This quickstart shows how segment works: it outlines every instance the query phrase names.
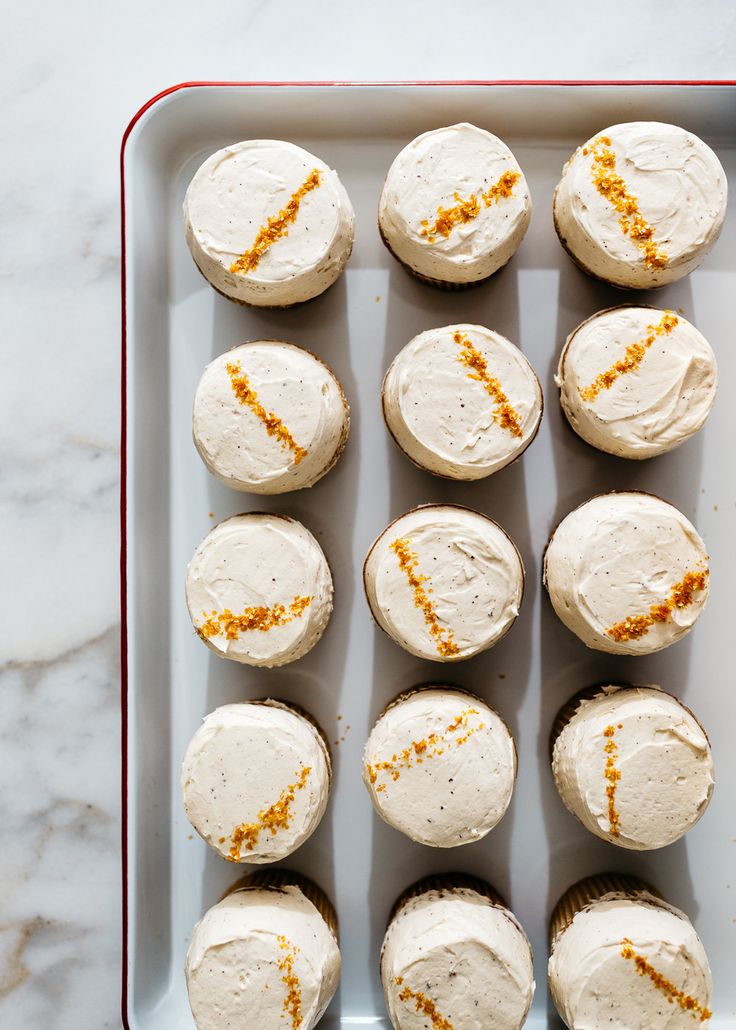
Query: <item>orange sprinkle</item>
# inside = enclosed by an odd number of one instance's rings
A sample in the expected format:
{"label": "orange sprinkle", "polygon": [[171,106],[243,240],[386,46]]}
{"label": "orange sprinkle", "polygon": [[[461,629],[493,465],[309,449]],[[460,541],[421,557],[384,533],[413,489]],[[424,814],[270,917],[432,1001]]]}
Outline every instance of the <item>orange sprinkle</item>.
{"label": "orange sprinkle", "polygon": [[224,635],[228,639],[237,639],[240,633],[253,630],[266,632],[275,627],[284,625],[301,616],[313,599],[309,596],[296,596],[287,609],[281,602],[270,607],[262,606],[247,607],[241,614],[234,614],[227,608],[221,612],[213,611],[209,614],[203,613],[204,623],[197,629],[197,633],[205,639],[216,636]]}
{"label": "orange sprinkle", "polygon": [[303,458],[307,456],[308,451],[297,444],[289,431],[278,416],[266,410],[259,400],[257,393],[251,386],[247,377],[242,371],[240,365],[235,363],[228,363],[226,368],[230,378],[233,391],[239,402],[249,407],[253,412],[264,424],[268,435],[278,438],[282,447],[293,451],[295,465],[299,464]]}
{"label": "orange sprinkle", "polygon": [[[608,803],[609,833],[616,838],[620,835],[619,825],[620,817],[615,805],[615,797],[618,783],[621,778],[621,773],[616,767],[616,760],[618,747],[613,738],[617,728],[610,724],[604,731],[604,736],[607,740],[604,749],[607,755],[604,772],[604,776],[607,781],[606,792]],[[620,723],[618,729],[622,728]]]}
{"label": "orange sprinkle", "polygon": [[280,948],[286,953],[277,965],[284,975],[281,978],[287,989],[287,995],[283,1004],[283,1008],[290,1018],[293,1030],[297,1030],[303,1023],[301,989],[299,978],[294,971],[294,965],[299,949],[282,935],[278,935],[277,940]]}
{"label": "orange sprinkle", "polygon": [[430,634],[434,640],[439,655],[448,656],[459,654],[460,649],[455,641],[452,631],[441,626],[433,602],[428,596],[431,591],[426,589],[422,584],[429,581],[429,577],[418,573],[418,556],[410,550],[411,539],[398,538],[389,545],[398,558],[400,567],[405,573],[414,594],[414,600],[415,606],[421,609]]}
{"label": "orange sprinkle", "polygon": [[611,147],[611,140],[606,137],[600,137],[582,151],[584,156],[592,153],[593,182],[600,194],[611,204],[620,215],[619,224],[622,230],[643,254],[646,266],[652,268],[664,268],[668,262],[668,255],[660,249],[653,239],[654,229],[644,218],[639,208],[638,200],[630,193],[624,179],[616,173],[616,156]]}
{"label": "orange sprinkle", "polygon": [[473,370],[468,374],[468,378],[481,382],[488,393],[494,401],[497,410],[493,420],[516,436],[522,436],[521,418],[510,403],[502,388],[499,380],[488,373],[487,361],[472,343],[467,335],[458,331],[453,334],[453,341],[463,348],[457,358],[462,363]]}
{"label": "orange sprinkle", "polygon": [[607,634],[617,642],[623,642],[641,637],[646,634],[651,626],[659,622],[664,623],[669,621],[674,610],[687,607],[693,603],[695,591],[704,591],[708,574],[708,569],[687,572],[681,581],[673,585],[669,598],[662,603],[651,606],[648,614],[630,616],[606,630]]}
{"label": "orange sprinkle", "polygon": [[457,192],[454,192],[455,206],[448,208],[439,207],[434,223],[430,227],[429,220],[422,220],[422,236],[427,238],[429,243],[434,243],[438,234],[447,239],[455,226],[469,222],[479,214],[481,200],[485,207],[511,196],[514,187],[521,177],[520,173],[508,171],[503,173],[496,183],[480,194],[480,200],[476,194],[472,194],[467,200],[463,200]]}
{"label": "orange sprinkle", "polygon": [[402,986],[404,982],[402,977],[398,976],[395,980],[396,985],[402,988],[399,994],[399,1000],[406,1003],[411,1001],[415,1002],[415,1009],[417,1013],[422,1013],[430,1019],[434,1030],[454,1030],[453,1024],[438,1011],[435,1003],[420,991],[414,992],[407,986]]}
{"label": "orange sprinkle", "polygon": [[295,221],[298,213],[302,198],[321,184],[321,172],[315,168],[310,173],[302,184],[293,194],[286,207],[281,209],[278,215],[269,217],[266,225],[261,227],[251,248],[243,253],[230,267],[230,272],[246,274],[256,268],[261,258],[270,247],[281,238],[288,235],[287,227]]}
{"label": "orange sprinkle", "polygon": [[[461,746],[475,733],[485,728],[485,722],[471,728],[460,738],[450,739],[459,729],[467,727],[470,716],[480,714],[475,708],[466,708],[446,729],[443,734],[431,733],[425,738],[413,742],[401,752],[393,755],[390,760],[379,761],[366,765],[371,784],[375,784],[380,772],[387,772],[395,783],[400,777],[400,770],[410,768],[415,764],[423,764],[424,760],[443,754],[445,749],[453,744],[457,747]],[[376,788],[377,792],[385,791],[387,785],[383,784]]]}
{"label": "orange sprinkle", "polygon": [[284,789],[275,803],[259,812],[256,823],[242,824],[234,829],[231,836],[232,845],[227,861],[236,862],[240,861],[241,849],[244,843],[246,851],[253,851],[262,832],[268,830],[274,837],[279,829],[288,829],[291,817],[291,806],[295,799],[296,791],[305,788],[311,767],[302,766],[295,782]]}
{"label": "orange sprinkle", "polygon": [[663,316],[658,325],[647,325],[648,334],[643,341],[637,341],[627,346],[624,358],[618,361],[606,371],[598,375],[592,384],[586,388],[579,390],[580,395],[584,400],[593,401],[603,389],[609,389],[618,377],[638,368],[643,360],[647,350],[655,341],[657,337],[669,334],[678,323],[678,319],[672,312],[668,311]]}
{"label": "orange sprinkle", "polygon": [[624,938],[621,943],[621,956],[625,959],[634,961],[638,975],[649,977],[654,986],[665,994],[670,1003],[676,1002],[682,1010],[690,1012],[693,1018],[703,1022],[708,1020],[713,1016],[711,1010],[704,1006],[690,995],[679,989],[651,965],[645,956],[636,953],[631,940]]}

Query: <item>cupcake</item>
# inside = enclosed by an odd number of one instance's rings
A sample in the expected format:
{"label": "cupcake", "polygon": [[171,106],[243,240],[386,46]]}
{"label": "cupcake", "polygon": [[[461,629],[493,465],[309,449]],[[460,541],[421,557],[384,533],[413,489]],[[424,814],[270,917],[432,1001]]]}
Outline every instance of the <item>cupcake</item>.
{"label": "cupcake", "polygon": [[631,850],[650,850],[663,847],[681,838],[702,817],[709,803],[714,786],[712,757],[707,735],[692,713],[673,696],[654,686],[606,686],[579,693],[559,712],[552,734],[552,769],[556,787],[565,806],[589,830],[602,839]]}
{"label": "cupcake", "polygon": [[643,289],[661,286],[684,277],[699,266],[721,233],[726,211],[727,187],[724,170],[714,152],[693,133],[672,125],[656,122],[629,122],[608,127],[579,147],[567,162],[554,195],[554,224],[563,247],[584,271],[617,287]]}
{"label": "cupcake", "polygon": [[531,197],[522,170],[508,147],[491,133],[465,122],[423,133],[406,146],[395,159],[387,175],[379,205],[379,229],[385,245],[406,269],[427,283],[444,288],[465,288],[487,279],[510,260],[523,239],[531,219]]}
{"label": "cupcake", "polygon": [[354,234],[354,212],[346,192],[337,175],[325,162],[292,143],[275,140],[250,140],[230,145],[214,153],[199,167],[186,192],[183,209],[186,240],[197,267],[216,290],[233,301],[260,307],[288,307],[322,294],[340,276],[351,253]]}
{"label": "cupcake", "polygon": [[363,753],[363,779],[376,812],[386,822],[415,841],[433,847],[453,847],[481,839],[500,821],[509,805],[516,777],[516,752],[510,732],[498,714],[477,696],[449,687],[433,686],[404,693],[385,709],[374,726]]}
{"label": "cupcake", "polygon": [[332,610],[332,579],[325,556],[315,538],[300,522],[285,516],[268,513],[249,513],[228,518],[211,530],[196,550],[187,570],[186,587],[187,605],[195,630],[204,643],[220,656],[254,666],[281,666],[302,657],[317,643],[325,629]]}
{"label": "cupcake", "polygon": [[185,970],[191,1010],[198,1030],[222,1030],[226,1027],[252,1027],[261,1030],[282,1030],[286,1027],[313,1030],[336,991],[342,964],[337,941],[337,922],[334,910],[322,891],[305,878],[287,872],[275,871],[268,874],[248,878],[208,911],[194,929],[186,960]]}
{"label": "cupcake", "polygon": [[308,351],[287,342],[270,340],[245,342],[213,360],[205,369],[196,391],[193,415],[193,436],[198,452],[210,472],[231,488],[262,494],[276,494],[312,486],[337,462],[346,442],[350,425],[349,409],[342,387],[330,369]]}
{"label": "cupcake", "polygon": [[457,874],[423,879],[401,897],[394,908],[381,950],[380,973],[387,1006],[394,1030],[422,1030],[428,1026],[440,1030],[474,1030],[492,1027],[496,1030],[518,1030],[526,1020],[535,988],[530,944],[518,921],[488,884],[473,877]]}
{"label": "cupcake", "polygon": [[685,913],[666,903],[653,888],[632,877],[613,875],[594,876],[575,885],[561,899],[552,917],[551,948],[548,970],[550,992],[558,1012],[569,1028],[583,1027],[598,1030],[670,1030],[707,1024],[711,1017],[710,1004],[712,985],[708,960],[701,941]]}
{"label": "cupcake", "polygon": [[325,812],[331,787],[331,761],[324,735],[307,714],[275,700],[224,705],[207,716],[188,744],[182,768],[181,783],[185,812],[192,826],[219,855],[230,862],[266,863],[277,861],[293,853],[315,831]]}
{"label": "cupcake", "polygon": [[519,613],[524,583],[524,571],[520,555],[510,538],[493,520],[467,507],[440,504],[419,506],[392,522],[373,544],[364,563],[364,582],[367,599],[376,622],[395,642],[417,657],[443,662],[467,659],[493,646],[504,636]]}
{"label": "cupcake", "polygon": [[601,311],[578,326],[565,342],[555,381],[560,390],[560,403],[570,425],[581,438],[598,449],[624,458],[645,459],[673,450],[701,429],[714,403],[718,382],[716,360],[710,345],[692,324],[675,312],[640,306],[620,306]]}
{"label": "cupcake", "polygon": [[534,370],[521,351],[504,337],[482,326],[460,324],[427,331],[414,338],[396,357],[385,375],[382,392],[383,413],[388,429],[399,446],[414,463],[434,474],[457,480],[476,480],[492,474],[517,459],[535,438],[541,417],[543,404],[542,390]]}
{"label": "cupcake", "polygon": [[704,608],[708,592],[708,558],[703,541],[687,518],[677,508],[658,498],[643,492],[615,492],[596,496],[570,513],[556,529],[545,552],[543,576],[553,607],[563,623],[590,648],[611,653],[638,655],[659,651],[684,636],[691,629]]}

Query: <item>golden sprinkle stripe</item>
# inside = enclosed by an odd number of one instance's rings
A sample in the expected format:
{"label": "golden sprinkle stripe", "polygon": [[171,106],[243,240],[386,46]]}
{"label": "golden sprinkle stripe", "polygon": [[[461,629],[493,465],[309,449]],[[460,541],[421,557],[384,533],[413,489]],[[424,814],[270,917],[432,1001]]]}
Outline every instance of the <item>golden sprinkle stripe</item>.
{"label": "golden sprinkle stripe", "polygon": [[703,1005],[694,998],[678,988],[670,981],[653,967],[645,956],[637,954],[630,939],[624,938],[621,942],[621,955],[624,959],[634,961],[638,975],[648,977],[656,988],[664,993],[670,1003],[676,1002],[682,1010],[690,1012],[693,1018],[701,1022],[709,1020],[712,1016],[711,1010]]}
{"label": "golden sprinkle stripe", "polygon": [[623,724],[618,724],[618,728],[611,725],[607,726],[603,734],[606,739],[604,750],[607,755],[604,772],[604,777],[607,781],[606,792],[608,803],[609,832],[615,837],[620,837],[620,817],[615,805],[616,790],[622,774],[616,767],[618,748],[614,738],[616,728],[621,729]]}
{"label": "golden sprinkle stripe", "polygon": [[467,200],[463,200],[457,192],[453,193],[456,205],[447,209],[439,205],[435,221],[430,225],[427,219],[421,221],[422,228],[421,236],[427,238],[429,243],[434,243],[439,234],[447,239],[455,226],[469,222],[480,214],[480,202],[486,207],[512,195],[513,188],[521,177],[519,172],[507,171],[501,175],[497,182],[480,194],[480,200],[476,194],[472,194]]}
{"label": "golden sprinkle stripe", "polygon": [[226,369],[230,379],[233,391],[240,404],[248,406],[253,413],[262,421],[269,436],[275,437],[280,441],[282,448],[289,449],[294,453],[294,462],[297,466],[304,457],[308,456],[308,451],[297,444],[293,437],[281,420],[275,413],[267,411],[260,401],[257,393],[251,386],[247,376],[242,370],[239,363],[227,363]]}
{"label": "golden sprinkle stripe", "polygon": [[707,568],[696,571],[688,571],[682,579],[672,587],[670,595],[664,602],[650,607],[648,614],[630,616],[606,630],[607,635],[619,643],[643,637],[655,623],[665,623],[669,621],[674,610],[687,607],[693,603],[695,591],[704,591],[708,574]]}
{"label": "golden sprinkle stripe", "polygon": [[283,1010],[291,1019],[292,1030],[299,1030],[303,1022],[301,988],[300,981],[294,970],[295,959],[300,950],[284,936],[280,934],[277,938],[279,946],[285,954],[278,964],[278,968],[283,974],[281,978],[287,989],[287,994],[283,1004]]}
{"label": "golden sprinkle stripe", "polygon": [[256,822],[241,825],[235,828],[231,835],[231,845],[228,861],[235,862],[240,861],[242,845],[248,851],[253,851],[262,833],[268,829],[273,837],[278,831],[289,827],[291,816],[291,807],[295,799],[296,792],[305,788],[312,767],[302,766],[300,772],[296,774],[296,781],[282,790],[278,800],[267,808],[260,811]]}
{"label": "golden sprinkle stripe", "polygon": [[428,596],[432,588],[426,589],[423,584],[429,581],[429,577],[418,573],[418,556],[410,550],[411,539],[407,538],[398,538],[390,544],[390,548],[396,555],[401,569],[406,575],[414,594],[414,605],[422,610],[424,618],[439,654],[445,656],[452,656],[458,654],[460,650],[450,629],[443,628],[436,613],[434,603]]}
{"label": "golden sprinkle stripe", "polygon": [[261,258],[270,247],[281,238],[288,235],[288,225],[292,224],[296,219],[303,197],[321,185],[321,172],[315,168],[310,173],[302,184],[293,194],[286,206],[279,211],[278,215],[269,217],[267,224],[261,227],[251,248],[243,253],[230,267],[230,273],[246,274],[256,268]]}
{"label": "golden sprinkle stripe", "polygon": [[438,1011],[435,1002],[419,991],[415,992],[405,985],[402,976],[396,976],[395,983],[398,987],[402,988],[398,996],[400,1001],[405,1003],[414,1002],[416,1012],[425,1014],[431,1021],[433,1030],[454,1030],[453,1024]]}
{"label": "golden sprinkle stripe", "polygon": [[[423,764],[424,760],[442,755],[447,747],[453,744],[459,748],[474,734],[485,728],[485,723],[481,722],[477,726],[468,728],[467,733],[460,737],[451,739],[458,730],[467,728],[470,716],[480,714],[475,708],[466,708],[441,734],[431,733],[425,738],[413,742],[401,752],[393,755],[390,760],[376,760],[367,766],[370,783],[375,785],[380,772],[387,772],[395,783],[400,777],[402,768],[409,769],[415,764]],[[377,788],[377,791],[385,790],[385,783]]]}
{"label": "golden sprinkle stripe", "polygon": [[226,608],[222,612],[212,611],[209,615],[203,611],[204,623],[196,630],[201,637],[206,638],[223,635],[228,639],[237,639],[240,633],[253,630],[266,632],[275,627],[284,625],[301,616],[312,600],[311,596],[296,596],[287,609],[281,602],[270,607],[262,606],[247,607],[241,614],[235,614]]}
{"label": "golden sprinkle stripe", "polygon": [[487,361],[472,343],[467,335],[457,331],[453,335],[454,342],[462,348],[458,356],[458,360],[472,371],[468,374],[468,378],[481,382],[487,392],[494,401],[496,408],[494,419],[501,427],[508,430],[515,436],[522,436],[521,418],[510,403],[497,378],[489,374]]}
{"label": "golden sprinkle stripe", "polygon": [[581,398],[588,401],[592,401],[605,389],[609,389],[620,376],[637,369],[642,362],[647,351],[655,341],[657,337],[668,334],[677,326],[679,319],[670,311],[666,311],[657,325],[647,325],[648,335],[641,341],[634,342],[626,348],[624,358],[618,361],[603,373],[599,374],[591,385],[579,391]]}
{"label": "golden sprinkle stripe", "polygon": [[668,261],[668,256],[654,241],[654,229],[644,218],[639,208],[638,200],[631,194],[624,180],[616,171],[616,156],[609,137],[598,137],[590,146],[583,149],[583,155],[592,154],[593,183],[598,191],[614,208],[620,215],[619,224],[624,234],[628,236],[643,255],[645,265],[650,268],[664,268]]}

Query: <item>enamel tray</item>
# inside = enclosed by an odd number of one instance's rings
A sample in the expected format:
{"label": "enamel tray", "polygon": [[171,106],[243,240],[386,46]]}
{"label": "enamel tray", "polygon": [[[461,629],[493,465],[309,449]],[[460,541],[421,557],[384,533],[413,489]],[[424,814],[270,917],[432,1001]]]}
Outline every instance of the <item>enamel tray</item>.
{"label": "enamel tray", "polygon": [[[574,146],[609,124],[637,119],[675,122],[705,138],[716,150],[736,188],[736,83],[196,84],[177,86],[146,104],[126,132],[123,148],[123,665],[124,921],[123,1022],[136,1030],[191,1029],[183,967],[192,925],[237,877],[238,870],[212,854],[183,817],[178,773],[186,743],[206,713],[226,702],[269,696],[295,701],[312,711],[334,742],[335,790],[319,831],[286,864],[316,879],[338,906],[344,967],[341,987],[322,1024],[328,1030],[351,1026],[388,1027],[378,975],[378,955],[390,906],[399,892],[423,874],[460,869],[484,876],[504,894],[532,939],[538,987],[528,1027],[559,1026],[545,988],[547,918],[560,892],[582,875],[609,870],[639,873],[691,916],[709,951],[715,981],[714,1028],[736,1027],[736,765],[733,661],[736,479],[736,351],[733,334],[736,287],[736,217],[733,204],[722,237],[700,271],[656,293],[628,294],[595,282],[578,271],[557,242],[551,219],[551,193]],[[197,272],[184,243],[180,209],[185,188],[201,160],[226,143],[259,136],[289,139],[316,153],[338,170],[357,211],[356,245],[344,277],[321,298],[294,310],[260,312],[238,306],[217,295]],[[548,766],[548,734],[557,707],[581,687],[602,680],[658,683],[684,700],[705,724],[714,746],[717,784],[710,810],[685,839],[658,853],[631,854],[593,838],[566,812],[555,791]],[[567,512],[597,491],[645,489],[672,501],[692,519],[706,540],[712,559],[712,591],[706,613],[688,638],[654,657],[621,658],[589,651],[556,619],[540,584],[540,560],[551,529]],[[629,299],[680,310],[704,332],[718,355],[721,377],[720,396],[705,431],[670,455],[635,464],[603,455],[579,441],[563,422],[552,377],[565,335],[595,311]],[[423,502],[458,502],[491,515],[511,534],[523,555],[527,576],[522,614],[506,638],[483,656],[448,667],[412,658],[373,625],[362,591],[361,566],[368,547],[392,518]],[[496,707],[515,733],[520,771],[511,809],[485,841],[445,852],[415,845],[377,819],[361,782],[361,750],[373,721],[388,699],[418,682],[445,681],[476,691]],[[482,482],[464,484],[441,480],[417,469],[397,450],[382,422],[379,398],[382,375],[399,349],[421,330],[454,322],[484,323],[520,345],[540,375],[547,402],[539,436],[520,461]],[[208,475],[191,442],[190,416],[195,384],[209,359],[244,339],[278,337],[306,346],[335,368],[352,407],[352,435],[340,463],[315,488],[270,499],[234,493]],[[534,206],[531,228],[514,260],[488,283],[468,292],[438,292],[410,278],[385,251],[376,228],[377,200],[389,163],[405,143],[424,130],[464,119],[488,128],[510,144],[530,182]],[[184,570],[198,542],[217,521],[243,510],[268,510],[296,516],[318,536],[334,572],[336,609],[324,638],[306,658],[280,670],[254,670],[217,658],[193,635],[184,600]]]}

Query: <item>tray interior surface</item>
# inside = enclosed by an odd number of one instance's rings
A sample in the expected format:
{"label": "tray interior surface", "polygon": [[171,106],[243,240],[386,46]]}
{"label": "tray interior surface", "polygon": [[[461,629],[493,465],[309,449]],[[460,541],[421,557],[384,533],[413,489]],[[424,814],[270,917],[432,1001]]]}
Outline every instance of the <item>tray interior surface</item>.
{"label": "tray interior surface", "polygon": [[[551,225],[551,193],[572,147],[606,125],[633,119],[672,121],[693,130],[715,146],[732,183],[736,183],[736,108],[731,87],[639,86],[344,86],[323,87],[190,87],[171,94],[146,111],[128,139],[125,155],[127,326],[127,531],[129,920],[127,1017],[130,1026],[146,1030],[191,1026],[182,967],[192,927],[239,872],[210,852],[184,819],[179,792],[179,768],[187,741],[205,714],[223,703],[272,695],[297,702],[313,712],[334,743],[335,789],[328,813],[316,834],[285,864],[313,877],[336,902],[341,922],[342,984],[322,1026],[388,1026],[376,969],[389,906],[403,887],[429,872],[461,870],[484,876],[505,895],[533,941],[537,986],[529,1027],[560,1026],[546,997],[546,919],[560,893],[581,875],[608,870],[639,873],[690,914],[709,951],[715,981],[714,1027],[736,1026],[736,983],[731,973],[736,944],[736,829],[732,817],[736,780],[736,752],[732,746],[736,696],[725,647],[733,621],[736,410],[730,395],[736,383],[732,309],[736,288],[736,249],[733,204],[721,239],[701,270],[677,284],[645,295],[617,291],[583,276],[563,253]],[[255,137],[287,138],[314,151],[339,171],[357,211],[355,252],[342,279],[322,297],[296,310],[256,312],[221,299],[199,276],[184,244],[180,211],[185,187],[204,156],[228,142]],[[602,680],[661,684],[692,707],[709,732],[715,753],[717,785],[711,808],[686,839],[660,852],[633,854],[595,840],[565,811],[553,787],[547,756],[548,733],[557,707],[580,687]],[[709,607],[692,634],[662,654],[621,659],[589,651],[555,618],[540,583],[540,560],[549,532],[569,510],[596,492],[641,488],[669,499],[694,521],[708,544],[713,567]],[[583,319],[601,308],[635,299],[683,311],[713,343],[721,370],[720,396],[705,431],[675,452],[649,462],[630,463],[597,453],[575,437],[562,419],[552,377],[564,338]],[[523,611],[509,635],[489,653],[449,667],[418,660],[400,650],[373,625],[362,591],[361,565],[370,543],[392,518],[420,502],[464,503],[489,514],[510,532],[522,554],[527,573]],[[360,779],[362,747],[378,711],[400,690],[430,680],[474,689],[496,707],[512,728],[519,753],[519,777],[509,812],[485,841],[445,852],[414,844],[376,819]],[[480,289],[457,293],[436,292],[411,279],[385,252],[376,229],[377,200],[386,170],[401,146],[420,131],[461,120],[473,121],[507,140],[529,179],[534,205],[531,229],[512,263]],[[380,415],[381,378],[397,351],[420,330],[453,322],[478,322],[496,329],[521,346],[540,376],[547,403],[540,433],[522,460],[485,481],[463,484],[438,479],[413,467],[391,442]],[[207,474],[191,441],[191,405],[198,377],[210,358],[245,339],[279,337],[307,346],[334,368],[353,408],[351,439],[337,467],[313,489],[266,499],[230,491]],[[184,600],[184,571],[197,543],[218,520],[247,509],[283,512],[304,521],[322,543],[334,574],[336,609],[323,640],[305,659],[279,670],[253,670],[216,658],[193,635]]]}

